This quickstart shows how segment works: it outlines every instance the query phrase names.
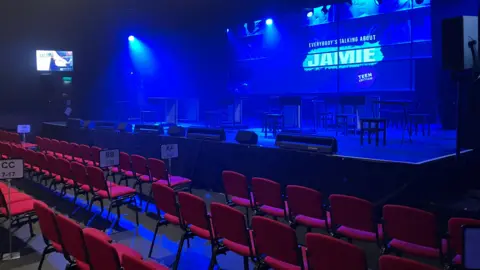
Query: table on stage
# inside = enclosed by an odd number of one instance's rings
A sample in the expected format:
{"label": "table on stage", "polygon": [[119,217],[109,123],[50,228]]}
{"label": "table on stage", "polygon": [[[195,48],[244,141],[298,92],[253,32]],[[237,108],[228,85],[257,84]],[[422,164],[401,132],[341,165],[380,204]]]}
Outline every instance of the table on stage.
{"label": "table on stage", "polygon": [[408,125],[409,125],[409,121],[408,112],[407,113],[408,107],[414,102],[410,100],[373,100],[372,103],[372,112],[376,111],[375,110],[374,106],[377,105],[388,105],[401,107],[403,111],[404,118],[404,122],[402,128],[402,143],[404,140],[404,134],[405,130],[407,130],[409,137],[410,143],[412,140],[412,134],[410,129]]}

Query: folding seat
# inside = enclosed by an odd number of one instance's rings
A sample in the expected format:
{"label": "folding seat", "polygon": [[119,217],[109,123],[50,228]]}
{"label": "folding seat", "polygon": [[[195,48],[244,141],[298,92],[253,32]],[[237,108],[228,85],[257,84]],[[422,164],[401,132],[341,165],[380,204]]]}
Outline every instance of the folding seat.
{"label": "folding seat", "polygon": [[248,209],[254,209],[253,198],[253,193],[249,189],[247,179],[244,175],[237,172],[231,171],[222,171],[222,179],[224,188],[224,192],[225,198],[227,205],[234,207],[239,206],[245,207],[246,215],[249,220]]}
{"label": "folding seat", "polygon": [[55,155],[54,148],[52,145],[52,140],[48,138],[44,138],[43,141],[44,147],[46,149],[42,149],[42,152],[49,155]]}
{"label": "folding seat", "polygon": [[0,154],[2,159],[9,159],[12,154],[12,148],[8,143],[4,142],[0,142]]}
{"label": "folding seat", "polygon": [[96,146],[92,146],[91,149],[91,161],[93,162],[93,166],[100,166],[100,153],[102,150],[101,148]]}
{"label": "folding seat", "polygon": [[436,270],[437,268],[427,265],[411,260],[388,255],[385,255],[380,257],[379,262],[379,270]]}
{"label": "folding seat", "polygon": [[[155,242],[156,237],[158,233],[160,226],[166,226],[170,224],[181,226],[179,208],[177,201],[177,197],[175,191],[171,188],[165,185],[159,183],[155,183],[152,185],[153,197],[157,209],[158,215],[158,219],[150,248],[148,257],[151,257]],[[163,211],[163,215],[159,214]]]}
{"label": "folding seat", "polygon": [[77,199],[79,195],[85,195],[86,200],[88,205],[90,201],[89,196],[91,189],[90,185],[88,183],[86,168],[83,164],[74,161],[70,163],[71,169],[71,175],[73,182],[74,199],[73,202],[75,204]]}
{"label": "folding seat", "polygon": [[213,202],[210,206],[213,230],[215,237],[215,251],[211,261],[212,269],[216,262],[216,256],[219,254],[224,254],[228,251],[231,251],[243,257],[244,269],[249,269],[249,258],[255,259],[256,254],[254,248],[252,231],[247,228],[247,221],[244,214],[238,210],[220,203]]}
{"label": "folding seat", "polygon": [[263,178],[254,177],[252,180],[252,189],[256,206],[256,212],[272,216],[275,219],[279,218],[283,218],[287,219],[287,215],[288,209],[287,203],[283,199],[283,197],[280,184],[271,180]]}
{"label": "folding seat", "polygon": [[405,206],[397,205],[385,205],[383,208],[383,223],[385,246],[387,253],[393,251],[399,254],[405,253],[410,255],[428,258],[438,258],[442,264],[444,259],[441,247],[441,241],[437,234],[437,230],[435,216],[429,212]]}
{"label": "folding seat", "polygon": [[[133,177],[134,173],[133,175],[131,164],[130,156],[129,154],[124,152],[120,152],[119,157],[119,165],[110,168],[113,177],[113,181],[116,182],[115,175],[117,174],[121,174],[121,178],[118,182],[120,185],[122,181],[127,179],[127,177]],[[127,180],[127,184],[128,186],[128,182]]]}
{"label": "folding seat", "polygon": [[124,270],[168,270],[169,268],[157,263],[153,261],[145,261],[137,257],[129,255],[130,254],[124,254],[123,256],[123,260],[122,265]]}
{"label": "folding seat", "polygon": [[[143,188],[143,184],[147,183],[151,183],[150,180],[150,175],[147,163],[147,159],[145,157],[138,155],[131,155],[131,159],[132,169],[133,175],[131,176],[137,179],[135,183],[133,187],[135,190],[138,185],[139,189],[139,193],[140,203],[142,206]],[[127,180],[127,184],[128,186],[128,182]],[[129,175],[126,176],[130,177]]]}
{"label": "folding seat", "polygon": [[315,270],[331,269],[340,270],[368,270],[367,262],[365,253],[362,249],[344,241],[329,236],[316,233],[306,233],[306,241],[308,265],[308,269]]}
{"label": "folding seat", "polygon": [[463,226],[471,225],[475,225],[480,226],[480,220],[467,218],[451,218],[448,222],[448,237],[447,241],[442,241],[443,254],[447,256],[448,260],[448,264],[455,266],[459,266],[462,264],[463,246]]}
{"label": "folding seat", "polygon": [[62,153],[62,157],[68,160],[72,160],[73,159],[72,154],[72,145],[68,142],[64,141],[60,141],[59,144],[60,149],[60,153]]}
{"label": "folding seat", "polygon": [[72,161],[77,161],[75,162],[83,163],[82,152],[79,145],[75,143],[70,143],[70,147],[71,151]]}
{"label": "folding seat", "polygon": [[295,230],[284,224],[261,216],[254,216],[252,219],[252,227],[254,239],[255,251],[257,255],[256,261],[257,269],[262,269],[265,265],[274,269],[302,269],[306,268],[303,254],[305,250],[298,246]]}
{"label": "folding seat", "polygon": [[94,162],[90,159],[92,158],[91,152],[91,148],[87,145],[81,144],[83,145],[79,145],[78,150],[79,158],[81,158],[82,162],[83,163],[87,166],[94,166]]}
{"label": "folding seat", "polygon": [[330,204],[330,210],[332,231],[337,237],[346,237],[350,243],[353,239],[363,241],[376,243],[380,248],[383,237],[383,229],[381,224],[377,222],[374,213],[374,205],[370,202],[356,197],[344,195],[333,194],[329,196]]}
{"label": "folding seat", "polygon": [[291,224],[294,228],[299,225],[307,227],[308,232],[310,232],[312,228],[317,228],[329,230],[330,216],[328,212],[324,211],[323,204],[322,194],[315,190],[301,186],[293,185],[288,185],[286,188],[288,208],[289,211],[288,216]]}

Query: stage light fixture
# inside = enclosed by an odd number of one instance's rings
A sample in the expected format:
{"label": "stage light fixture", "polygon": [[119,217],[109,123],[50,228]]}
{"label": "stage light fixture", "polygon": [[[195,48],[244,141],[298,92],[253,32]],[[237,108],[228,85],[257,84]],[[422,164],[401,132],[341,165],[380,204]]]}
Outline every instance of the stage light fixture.
{"label": "stage light fixture", "polygon": [[270,18],[265,21],[266,25],[272,25],[273,24],[273,20]]}
{"label": "stage light fixture", "polygon": [[313,16],[313,12],[311,11],[310,11],[307,13],[307,17],[310,18]]}
{"label": "stage light fixture", "polygon": [[323,6],[321,10],[324,14],[327,14],[328,12],[328,10],[326,6]]}
{"label": "stage light fixture", "polygon": [[350,5],[353,5],[352,0],[346,0],[345,2]]}
{"label": "stage light fixture", "polygon": [[383,0],[375,0],[375,3],[378,5],[382,4]]}
{"label": "stage light fixture", "polygon": [[134,36],[130,35],[128,38],[129,41],[132,42],[135,40]]}
{"label": "stage light fixture", "polygon": [[228,29],[227,27],[226,32],[229,33],[230,31],[229,27]]}
{"label": "stage light fixture", "polygon": [[416,4],[422,4],[424,1],[425,0],[415,0]]}

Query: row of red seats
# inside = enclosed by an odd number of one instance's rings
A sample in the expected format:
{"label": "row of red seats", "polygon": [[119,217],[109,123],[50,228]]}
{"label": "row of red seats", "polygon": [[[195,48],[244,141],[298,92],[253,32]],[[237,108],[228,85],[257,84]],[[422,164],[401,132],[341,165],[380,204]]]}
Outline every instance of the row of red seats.
{"label": "row of red seats", "polygon": [[11,230],[11,228],[21,226],[25,221],[29,224],[30,236],[33,237],[34,235],[32,224],[35,219],[35,212],[33,208],[33,198],[28,195],[23,193],[16,189],[12,187],[9,188],[7,184],[0,182],[0,218],[10,219],[9,226]]}
{"label": "row of red seats", "polygon": [[21,142],[20,135],[17,133],[0,130],[0,142],[5,142],[9,143],[20,144]]}
{"label": "row of red seats", "polygon": [[329,205],[324,207],[322,194],[315,190],[301,186],[291,185],[286,186],[286,194],[282,195],[282,189],[280,184],[268,179],[254,177],[249,184],[245,175],[231,171],[224,171],[222,175],[225,192],[226,203],[231,206],[241,206],[252,209],[257,214],[261,213],[278,218],[285,218],[293,228],[297,226],[305,226],[309,232],[314,228],[324,229],[337,238],[347,238],[351,243],[352,239],[376,243],[386,253],[394,252],[408,254],[421,257],[439,259],[442,264],[451,265],[458,265],[462,264],[463,244],[462,225],[480,225],[480,220],[464,218],[451,218],[448,223],[448,233],[443,237],[438,237],[437,222],[433,214],[419,209],[398,205],[387,205],[383,206],[382,218],[375,216],[375,206],[370,202],[363,199],[345,195],[335,194],[329,196]]}
{"label": "row of red seats", "polygon": [[[364,270],[368,269],[365,254],[363,250],[349,243],[329,236],[311,232],[306,234],[306,247],[298,246],[295,230],[287,225],[280,222],[259,216],[253,216],[250,229],[247,225],[246,216],[238,210],[220,203],[210,203],[210,214],[203,199],[194,195],[184,192],[177,193],[169,187],[155,183],[152,188],[155,203],[158,210],[164,213],[158,220],[149,253],[150,258],[154,247],[156,236],[160,227],[172,224],[180,227],[184,232],[180,242],[175,261],[174,270],[178,267],[184,242],[194,237],[198,237],[210,241],[212,249],[212,256],[209,270],[217,264],[216,256],[231,251],[244,257],[244,268],[248,270],[249,258],[255,263],[257,269],[261,269],[266,266],[276,269],[319,269]],[[432,270],[436,268],[406,259],[385,255],[380,258],[380,270]]]}
{"label": "row of red seats", "polygon": [[38,269],[41,269],[46,255],[55,252],[62,253],[69,266],[75,269],[130,270],[152,270],[156,269],[163,270],[168,268],[153,261],[145,261],[139,253],[127,246],[117,243],[113,243],[109,236],[100,231],[93,228],[86,228],[82,229],[80,225],[74,221],[62,215],[56,213],[45,204],[39,201],[35,201],[33,205],[38,218],[44,241],[46,245],[44,249]]}

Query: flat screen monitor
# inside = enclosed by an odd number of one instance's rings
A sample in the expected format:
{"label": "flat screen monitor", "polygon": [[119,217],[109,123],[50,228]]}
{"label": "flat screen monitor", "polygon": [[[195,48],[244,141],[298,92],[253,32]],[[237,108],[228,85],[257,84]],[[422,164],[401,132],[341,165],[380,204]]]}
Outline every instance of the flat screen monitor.
{"label": "flat screen monitor", "polygon": [[59,71],[62,72],[66,72],[73,71],[73,52],[71,51],[42,50],[37,50],[36,53],[37,71],[46,71],[55,72]]}
{"label": "flat screen monitor", "polygon": [[469,225],[467,226],[463,226],[463,235],[464,249],[462,258],[463,262],[464,269],[469,270],[480,270],[480,226]]}

